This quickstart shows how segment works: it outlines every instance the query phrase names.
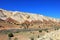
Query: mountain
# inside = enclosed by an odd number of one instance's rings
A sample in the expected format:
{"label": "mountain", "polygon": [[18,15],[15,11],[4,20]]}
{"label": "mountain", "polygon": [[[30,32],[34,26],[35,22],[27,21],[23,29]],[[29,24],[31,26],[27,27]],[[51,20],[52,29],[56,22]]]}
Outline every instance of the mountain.
{"label": "mountain", "polygon": [[16,11],[9,11],[2,9],[0,9],[0,20],[4,20],[2,23],[2,25],[1,25],[1,21],[0,24],[0,26],[2,26],[4,26],[4,28],[2,27],[4,30],[6,27],[11,28],[50,28],[55,26],[56,28],[56,26],[59,27],[60,25],[60,19],[53,18],[45,16],[38,14],[29,13]]}

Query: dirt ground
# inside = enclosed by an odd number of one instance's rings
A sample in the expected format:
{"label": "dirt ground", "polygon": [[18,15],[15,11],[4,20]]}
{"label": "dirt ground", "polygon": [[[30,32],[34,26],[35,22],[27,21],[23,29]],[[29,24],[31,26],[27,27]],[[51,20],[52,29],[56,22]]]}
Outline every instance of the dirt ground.
{"label": "dirt ground", "polygon": [[[33,31],[31,32],[25,32],[13,33],[14,37],[11,37],[11,40],[31,40],[33,38],[35,40],[36,40],[36,37],[37,39],[39,35],[39,37],[45,34],[46,32],[43,31],[42,33],[38,31]],[[0,40],[9,40],[8,34],[0,34]]]}

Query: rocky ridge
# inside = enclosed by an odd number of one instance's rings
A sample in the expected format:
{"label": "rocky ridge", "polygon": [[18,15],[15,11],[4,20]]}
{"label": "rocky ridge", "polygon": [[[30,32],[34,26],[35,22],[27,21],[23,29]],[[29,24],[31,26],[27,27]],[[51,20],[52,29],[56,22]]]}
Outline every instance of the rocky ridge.
{"label": "rocky ridge", "polygon": [[[36,28],[42,28],[55,26],[60,26],[60,19],[56,19],[54,18],[48,17],[41,15],[30,13],[23,12],[15,11],[9,11],[1,9],[0,10],[0,19],[8,22],[12,24],[12,25],[15,24],[21,27]],[[23,26],[20,25],[24,24],[23,25]],[[8,24],[7,23],[7,25],[8,25]],[[10,24],[9,23],[9,25],[10,25]]]}

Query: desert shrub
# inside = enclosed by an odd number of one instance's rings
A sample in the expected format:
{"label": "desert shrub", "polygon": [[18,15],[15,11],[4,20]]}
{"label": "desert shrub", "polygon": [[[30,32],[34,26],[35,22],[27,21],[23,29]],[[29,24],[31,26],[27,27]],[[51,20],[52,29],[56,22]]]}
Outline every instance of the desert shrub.
{"label": "desert shrub", "polygon": [[48,29],[46,29],[43,31],[49,32]]}
{"label": "desert shrub", "polygon": [[34,40],[33,36],[32,38],[31,36],[31,40]]}
{"label": "desert shrub", "polygon": [[38,39],[40,37],[38,34]]}
{"label": "desert shrub", "polygon": [[39,32],[42,32],[42,30],[39,30]]}
{"label": "desert shrub", "polygon": [[15,25],[19,25],[21,24],[17,24]]}
{"label": "desert shrub", "polygon": [[11,33],[8,34],[9,40],[10,40],[12,39],[10,38],[15,36]]}
{"label": "desert shrub", "polygon": [[50,31],[46,30],[47,33]]}
{"label": "desert shrub", "polygon": [[17,33],[19,33],[19,31],[14,32]]}
{"label": "desert shrub", "polygon": [[9,32],[8,37],[14,37],[14,36],[11,32],[10,34]]}
{"label": "desert shrub", "polygon": [[55,28],[55,30],[59,30],[59,28]]}

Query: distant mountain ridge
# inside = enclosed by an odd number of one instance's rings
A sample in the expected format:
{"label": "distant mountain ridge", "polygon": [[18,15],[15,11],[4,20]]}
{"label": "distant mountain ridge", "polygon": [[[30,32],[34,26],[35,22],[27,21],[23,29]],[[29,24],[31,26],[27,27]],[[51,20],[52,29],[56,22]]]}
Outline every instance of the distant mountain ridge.
{"label": "distant mountain ridge", "polygon": [[18,21],[21,22],[25,20],[31,21],[34,20],[38,20],[43,21],[44,20],[49,21],[50,20],[56,22],[60,22],[60,19],[58,19],[47,17],[42,15],[34,14],[30,13],[32,14],[28,13],[21,12],[15,11],[16,12],[11,11],[7,11],[7,10],[0,9],[0,17],[1,19],[8,18],[9,17]]}
{"label": "distant mountain ridge", "polygon": [[[32,14],[32,13],[24,13],[24,12],[18,12],[18,11],[15,11],[13,12],[13,11],[7,11],[7,10],[0,9],[0,19],[5,20],[5,21],[11,22],[12,24],[23,24],[24,23],[28,25],[29,24],[29,26],[28,26],[30,28],[30,27],[33,27],[31,25],[33,24],[33,25],[35,25],[35,26],[32,28],[37,27],[38,28],[37,26],[40,26],[40,27],[46,27],[46,26],[60,26],[60,19],[55,19],[55,18],[47,17],[42,15],[38,15],[38,14]],[[38,25],[36,26],[36,25]],[[23,25],[24,26],[24,25]]]}

